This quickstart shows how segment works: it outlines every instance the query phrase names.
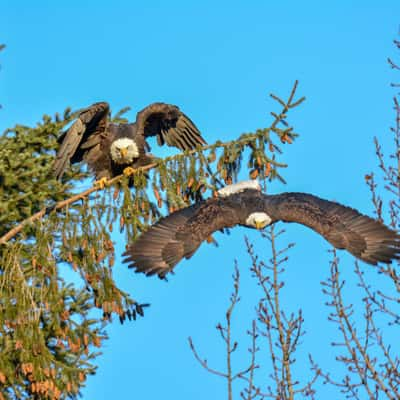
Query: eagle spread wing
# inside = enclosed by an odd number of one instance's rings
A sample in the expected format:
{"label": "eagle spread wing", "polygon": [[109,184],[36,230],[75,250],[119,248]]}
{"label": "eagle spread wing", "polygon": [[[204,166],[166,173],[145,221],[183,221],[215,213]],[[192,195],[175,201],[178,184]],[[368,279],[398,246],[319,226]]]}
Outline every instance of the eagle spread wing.
{"label": "eagle spread wing", "polygon": [[102,139],[101,135],[106,132],[108,121],[109,105],[105,102],[100,102],[94,104],[87,108],[81,111],[76,121],[71,126],[58,140],[61,144],[53,165],[53,169],[56,179],[60,179],[68,167],[70,163],[80,162],[88,151],[100,143]]}
{"label": "eagle spread wing", "polygon": [[381,222],[364,215],[354,209],[335,202],[325,200],[309,194],[299,193],[284,193],[279,195],[266,196],[266,204],[274,210],[276,218],[285,222],[295,222],[308,226],[320,234],[335,247],[339,249],[345,249],[358,258],[370,264],[375,265],[379,262],[389,263],[394,259],[400,259],[400,236]]}
{"label": "eagle spread wing", "polygon": [[177,106],[161,103],[153,103],[138,113],[136,121],[138,133],[146,137],[151,136],[157,136],[157,141],[160,146],[165,143],[169,146],[173,146],[178,148],[182,151],[195,149],[197,146],[201,146],[206,144],[199,131],[192,121],[185,114],[181,112]]}
{"label": "eagle spread wing", "polygon": [[195,252],[204,240],[206,240],[213,232],[224,228],[231,227],[239,223],[239,220],[233,209],[224,206],[224,201],[220,202],[210,199],[179,210],[160,220],[147,231],[140,236],[135,242],[127,247],[127,251],[123,255],[127,257],[123,262],[130,262],[129,267],[134,267],[137,272],[142,272],[148,275],[158,274],[162,278],[173,269],[176,264],[183,258],[190,258]]}
{"label": "eagle spread wing", "polygon": [[[162,103],[153,103],[138,113],[135,124],[108,124],[109,105],[104,102],[99,102],[81,111],[77,119],[71,126],[58,140],[61,144],[53,166],[53,170],[56,178],[60,179],[69,165],[84,160],[97,178],[110,178],[121,173],[125,167],[130,166],[138,167],[147,164],[149,160],[145,153],[149,147],[145,139],[150,136],[157,136],[158,144],[162,146],[165,142],[168,146],[174,146],[182,150],[191,150],[206,143],[199,131],[192,121],[175,106]],[[127,160],[121,159],[115,159],[116,155],[112,153],[113,146],[118,139],[128,138],[135,147],[138,157],[132,155]]]}
{"label": "eagle spread wing", "polygon": [[394,259],[400,259],[400,236],[380,222],[364,215],[351,208],[307,194],[297,193],[285,193],[278,195],[266,195],[256,190],[247,190],[221,198],[211,199],[177,211],[162,219],[139,237],[137,241],[127,247],[125,262],[135,269],[148,275],[158,274],[162,278],[184,257],[190,258],[204,240],[215,231],[238,224],[250,226],[246,218],[253,213],[266,213],[272,223],[279,221],[300,223],[311,228],[320,234],[334,246],[340,249],[345,249],[358,258],[370,264],[380,262],[389,263]]}

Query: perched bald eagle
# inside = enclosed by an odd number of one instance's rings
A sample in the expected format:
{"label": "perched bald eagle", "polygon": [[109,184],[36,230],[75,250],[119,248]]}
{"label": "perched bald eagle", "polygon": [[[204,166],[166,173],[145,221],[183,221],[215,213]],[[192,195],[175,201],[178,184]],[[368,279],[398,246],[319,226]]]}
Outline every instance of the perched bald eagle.
{"label": "perched bald eagle", "polygon": [[139,237],[135,242],[127,247],[125,262],[130,263],[129,267],[135,268],[137,272],[142,272],[148,275],[158,274],[162,279],[183,257],[189,258],[194,254],[202,242],[217,230],[238,225],[261,229],[278,221],[299,223],[309,227],[319,233],[336,248],[345,249],[358,258],[374,266],[379,262],[387,263],[400,258],[400,236],[380,222],[362,214],[351,208],[304,193],[284,193],[276,195],[263,194],[257,181],[249,181],[227,186],[219,191],[218,196],[179,210],[162,219]]}
{"label": "perched bald eagle", "polygon": [[122,173],[126,170],[129,174],[129,168],[136,168],[151,163],[154,159],[145,153],[149,148],[145,138],[156,135],[159,146],[165,144],[174,146],[182,150],[191,150],[206,143],[195,125],[177,106],[161,103],[154,103],[148,106],[138,113],[135,123],[123,124],[113,124],[108,121],[109,105],[105,102],[98,102],[81,111],[78,118],[71,126],[58,140],[61,144],[52,169],[57,179],[61,178],[70,163],[85,161],[98,179],[106,180]]}

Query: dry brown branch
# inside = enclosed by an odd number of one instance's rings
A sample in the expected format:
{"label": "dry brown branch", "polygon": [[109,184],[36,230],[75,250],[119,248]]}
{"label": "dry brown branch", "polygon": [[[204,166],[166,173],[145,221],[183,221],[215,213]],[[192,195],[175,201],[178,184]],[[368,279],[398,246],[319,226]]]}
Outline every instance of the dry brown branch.
{"label": "dry brown branch", "polygon": [[[189,338],[189,344],[194,355],[202,367],[212,374],[223,377],[227,382],[227,396],[229,400],[233,399],[233,392],[232,383],[238,378],[246,383],[240,394],[241,400],[260,400],[269,398],[284,400],[295,399],[297,394],[309,398],[314,399],[315,392],[314,385],[320,375],[319,370],[315,370],[310,380],[300,387],[298,382],[292,377],[292,366],[295,362],[294,356],[298,349],[300,338],[303,334],[302,328],[303,318],[301,311],[288,315],[281,308],[280,299],[283,283],[280,276],[284,271],[284,264],[288,258],[286,254],[287,250],[293,246],[291,244],[281,250],[277,248],[275,240],[283,231],[276,233],[272,227],[264,236],[271,242],[272,256],[268,264],[260,262],[249,241],[245,238],[248,253],[251,260],[251,273],[256,279],[257,286],[261,288],[259,300],[255,309],[256,317],[247,333],[250,337],[252,343],[248,349],[250,356],[249,365],[239,372],[233,374],[232,355],[239,345],[233,340],[232,317],[233,312],[239,300],[239,270],[236,262],[233,278],[234,282],[234,288],[225,317],[225,325],[220,324],[216,327],[225,344],[226,364],[226,371],[220,371],[210,367],[207,360],[199,356],[191,338]],[[272,364],[271,378],[276,388],[266,385],[266,390],[262,390],[256,382],[255,372],[260,366],[257,361],[258,356],[260,337],[266,338],[266,353]]]}
{"label": "dry brown branch", "polygon": [[243,371],[237,374],[237,378],[238,377],[245,380],[248,384],[244,391],[240,393],[242,400],[252,400],[258,396],[262,398],[264,397],[261,393],[259,388],[254,385],[254,370],[260,367],[256,363],[256,354],[259,350],[257,343],[257,338],[258,338],[256,321],[253,319],[251,331],[247,332],[251,339],[251,346],[248,350],[251,356],[250,363],[249,367]]}
{"label": "dry brown branch", "polygon": [[229,306],[225,314],[225,324],[218,323],[216,327],[225,345],[226,363],[226,372],[219,371],[209,367],[207,360],[200,357],[195,347],[191,338],[189,338],[189,345],[195,357],[199,362],[202,367],[212,374],[220,376],[226,379],[227,385],[227,394],[228,400],[233,400],[233,382],[238,379],[242,380],[246,382],[246,386],[240,393],[240,397],[244,400],[264,399],[265,395],[261,391],[254,381],[254,372],[259,367],[256,361],[256,355],[259,350],[257,343],[258,336],[257,331],[257,324],[253,319],[251,329],[246,332],[251,337],[251,345],[248,351],[250,354],[250,360],[248,366],[236,373],[233,373],[232,356],[239,344],[232,339],[232,317],[236,306],[240,300],[239,291],[240,276],[238,267],[235,261],[235,268],[233,276],[234,288],[230,298]]}
{"label": "dry brown branch", "polygon": [[387,59],[389,60],[387,60],[389,64],[392,69],[400,70],[400,67],[394,62],[389,58]]}
{"label": "dry brown branch", "polygon": [[[354,270],[357,280],[357,288],[360,292],[357,300],[350,304],[345,295],[347,290],[351,292],[356,288],[351,286],[341,276],[335,250],[334,250],[330,276],[324,284],[324,292],[329,298],[327,305],[333,309],[328,318],[339,327],[340,339],[332,345],[342,350],[335,359],[346,368],[340,378],[333,378],[331,374],[321,370],[311,357],[310,361],[314,370],[319,370],[326,383],[336,386],[347,397],[358,399],[387,399],[400,399],[400,360],[395,347],[396,343],[395,339],[396,331],[390,332],[400,325],[399,293],[400,289],[400,278],[397,271],[399,265],[379,265],[370,267],[364,271],[357,261]],[[377,172],[366,174],[365,179],[370,190],[372,203],[378,218],[383,222],[389,213],[392,229],[400,229],[400,111],[398,95],[393,100],[393,108],[395,112],[395,121],[390,130],[394,145],[390,150],[384,149],[377,137],[373,138],[378,167]],[[393,69],[400,70],[394,62],[389,59],[389,64]],[[394,42],[399,49],[399,42]]]}
{"label": "dry brown branch", "polygon": [[193,341],[191,337],[188,338],[189,344],[189,345],[196,359],[204,369],[205,369],[209,372],[215,375],[220,376],[224,378],[228,378],[227,374],[209,367],[207,359],[202,359],[199,355],[194,345]]}
{"label": "dry brown branch", "polygon": [[232,354],[237,348],[237,342],[232,342],[232,315],[236,305],[240,301],[239,292],[239,286],[240,276],[237,264],[235,262],[235,270],[233,275],[234,285],[234,289],[230,298],[230,303],[226,312],[225,318],[226,322],[226,326],[224,326],[219,322],[216,327],[225,343],[226,351],[226,372],[221,372],[209,367],[206,359],[201,359],[196,350],[191,337],[189,340],[190,347],[196,359],[200,362],[201,366],[211,373],[226,378],[227,384],[228,400],[233,400],[232,384],[234,380],[244,373],[244,370],[240,373],[233,375],[232,370]]}
{"label": "dry brown branch", "polygon": [[[97,191],[104,190],[99,186],[94,186],[65,200],[63,200],[57,203],[52,207],[48,207],[44,208],[25,220],[20,223],[0,238],[0,245],[6,244],[9,240],[15,236],[26,226],[40,219],[51,212],[62,209],[75,202],[87,198],[91,194]],[[125,175],[119,175],[109,180],[107,184],[111,185],[121,180]],[[158,164],[154,163],[137,169],[134,171],[145,171],[153,168]]]}
{"label": "dry brown branch", "polygon": [[358,262],[356,260],[355,265],[355,272],[358,277],[359,281],[359,285],[365,292],[366,296],[363,300],[370,302],[376,306],[378,311],[392,318],[392,324],[400,324],[400,313],[396,310],[390,306],[390,304],[396,307],[399,302],[399,298],[392,296],[390,296],[378,289],[372,287],[368,284],[360,267]]}
{"label": "dry brown branch", "polygon": [[302,326],[303,317],[300,309],[297,314],[291,313],[289,317],[282,309],[280,304],[281,290],[284,286],[281,277],[284,272],[284,265],[288,259],[287,252],[294,244],[290,244],[282,249],[278,250],[276,240],[284,231],[276,232],[274,226],[262,235],[271,243],[272,256],[268,263],[259,261],[250,242],[246,239],[247,250],[252,262],[251,271],[257,280],[257,284],[262,290],[262,295],[257,308],[258,331],[266,340],[272,367],[271,377],[275,384],[275,388],[269,387],[264,397],[284,399],[294,399],[297,393],[314,399],[315,391],[313,387],[319,376],[319,372],[315,371],[313,377],[301,387],[296,387],[300,384],[292,377],[292,366],[296,360],[294,356],[297,351],[300,338],[303,334]]}
{"label": "dry brown branch", "polygon": [[[339,381],[332,378],[328,373],[320,372],[327,382],[341,388],[342,392],[357,399],[363,398],[360,392],[363,388],[370,399],[377,399],[381,393],[388,399],[399,399],[399,378],[398,369],[399,361],[397,357],[393,359],[389,345],[384,342],[381,332],[377,327],[375,315],[378,312],[388,315],[385,304],[379,301],[366,283],[357,263],[355,271],[359,278],[361,287],[365,290],[366,295],[363,299],[364,310],[363,317],[364,328],[362,332],[356,321],[357,317],[353,305],[347,305],[343,293],[345,286],[345,281],[340,277],[337,254],[333,249],[333,259],[331,263],[331,274],[327,281],[323,283],[325,288],[324,292],[331,300],[326,304],[334,309],[329,316],[330,320],[338,325],[342,340],[332,344],[343,349],[343,353],[337,356],[337,360],[345,365],[348,373]],[[372,307],[377,304],[377,309]]]}

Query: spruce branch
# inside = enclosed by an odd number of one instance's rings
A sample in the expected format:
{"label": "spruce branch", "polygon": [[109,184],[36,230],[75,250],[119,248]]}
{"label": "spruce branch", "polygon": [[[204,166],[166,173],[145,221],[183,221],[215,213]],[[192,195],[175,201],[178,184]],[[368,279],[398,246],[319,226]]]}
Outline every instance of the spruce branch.
{"label": "spruce branch", "polygon": [[[2,353],[0,360],[0,387],[16,398],[33,397],[76,398],[87,376],[95,371],[94,359],[105,338],[104,329],[115,315],[123,322],[143,315],[143,309],[148,304],[140,304],[119,288],[114,280],[113,268],[115,257],[113,230],[125,231],[128,243],[160,217],[160,208],[165,207],[169,212],[200,200],[205,191],[210,194],[220,186],[235,181],[240,170],[265,180],[282,179],[279,169],[287,165],[279,162],[282,145],[291,144],[297,135],[286,121],[286,113],[294,106],[293,89],[287,102],[273,96],[283,110],[276,113],[270,127],[241,135],[235,140],[220,142],[162,159],[154,159],[150,165],[138,169],[128,178],[122,175],[112,179],[100,195],[90,196],[101,191],[101,187],[92,187],[77,194],[71,192],[76,181],[90,176],[89,172],[76,166],[66,171],[63,185],[51,178],[53,155],[58,146],[56,139],[65,126],[77,116],[68,109],[63,115],[47,116],[34,128],[19,125],[0,136],[0,199],[0,245],[0,263],[3,274],[0,283],[0,346]],[[239,378],[246,384],[245,392],[246,400],[264,397],[254,383],[255,355],[257,351],[255,326],[249,333],[252,339],[250,364],[236,374],[230,372],[232,381]],[[69,267],[79,275],[83,284],[79,290],[74,283],[66,283],[62,278],[64,269]],[[234,353],[236,346],[233,342],[228,353]],[[249,156],[247,165],[243,164],[244,155]],[[126,123],[119,114],[116,122]],[[133,188],[127,184],[133,181]]]}
{"label": "spruce branch", "polygon": [[[99,186],[94,186],[92,187],[72,196],[68,199],[57,202],[54,206],[50,207],[46,207],[31,216],[20,223],[0,238],[0,245],[5,244],[12,238],[16,236],[24,227],[40,219],[51,212],[62,209],[80,200],[87,198],[91,194],[98,191],[103,189]],[[120,181],[125,175],[119,175],[108,181],[108,185],[111,185]],[[158,164],[153,163],[146,166],[136,169],[136,171],[145,171],[155,167]]]}
{"label": "spruce branch", "polygon": [[[253,133],[242,134],[238,139],[225,142],[216,141],[216,143],[172,156],[166,157],[146,166],[135,169],[132,174],[135,175],[155,168],[161,165],[165,165],[170,162],[178,162],[187,159],[196,154],[203,158],[203,152],[209,150],[213,153],[218,149],[231,149],[235,147],[242,148],[246,146],[255,147],[254,144],[261,139],[265,139],[269,140],[269,133],[272,131],[278,135],[282,143],[291,143],[297,135],[293,132],[291,127],[282,129],[277,128],[279,123],[287,124],[285,120],[287,111],[303,102],[306,99],[303,97],[293,103],[294,96],[299,82],[296,81],[290,93],[288,100],[284,101],[275,95],[270,96],[284,107],[279,114],[272,113],[274,119],[269,128],[260,129]],[[88,198],[90,194],[102,190],[102,187],[94,186],[77,194],[73,195],[69,198],[58,202],[54,205],[45,207],[31,216],[24,220],[4,234],[0,239],[0,245],[6,244],[9,240],[13,238],[27,226],[49,214],[51,212],[62,209],[80,200]],[[256,154],[252,157],[252,161],[255,168],[251,173],[251,177],[256,178],[259,174],[259,168],[265,165],[265,170],[261,172],[267,176],[273,168],[283,168],[287,166],[285,163],[280,163],[273,157],[268,157],[264,154]],[[231,183],[231,176],[237,174],[237,168],[234,157],[233,161],[232,170],[230,170],[228,162],[228,168],[219,171],[226,183]],[[107,186],[115,184],[122,181],[125,176],[121,174],[108,181]],[[272,149],[280,151],[278,147],[270,142]],[[225,157],[229,162],[230,154],[224,154]],[[284,182],[282,177],[276,173],[276,177]],[[218,181],[213,173],[212,177],[216,182]]]}

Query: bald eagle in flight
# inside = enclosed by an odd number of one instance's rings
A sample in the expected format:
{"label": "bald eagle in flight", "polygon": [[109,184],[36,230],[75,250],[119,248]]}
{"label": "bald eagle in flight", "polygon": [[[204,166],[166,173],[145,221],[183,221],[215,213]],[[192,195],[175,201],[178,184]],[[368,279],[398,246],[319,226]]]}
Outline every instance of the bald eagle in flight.
{"label": "bald eagle in flight", "polygon": [[155,161],[145,152],[150,148],[145,139],[151,136],[156,136],[159,145],[165,144],[176,147],[181,150],[191,150],[206,143],[194,123],[176,106],[162,103],[152,103],[137,114],[136,122],[127,124],[113,124],[109,122],[109,105],[105,102],[98,102],[81,111],[77,119],[65,133],[59,138],[60,146],[53,168],[56,179],[60,179],[70,164],[85,161],[96,177],[104,183],[108,179],[123,173],[129,174],[135,168],[149,164]]}
{"label": "bald eagle in flight", "polygon": [[379,262],[388,263],[400,258],[400,236],[380,222],[362,214],[351,208],[304,193],[285,193],[274,195],[263,194],[257,181],[247,181],[225,187],[218,192],[218,196],[179,210],[162,219],[139,237],[134,243],[127,246],[127,250],[123,255],[130,266],[147,275],[157,274],[163,279],[183,257],[190,258],[196,251],[202,242],[208,238],[214,231],[238,225],[260,229],[279,221],[299,223],[309,227],[320,234],[337,249],[345,249],[358,258],[374,266]]}

